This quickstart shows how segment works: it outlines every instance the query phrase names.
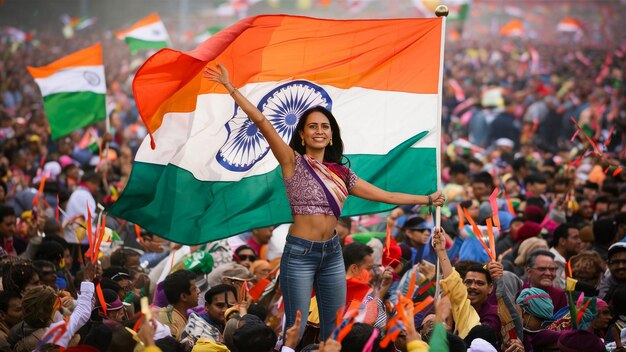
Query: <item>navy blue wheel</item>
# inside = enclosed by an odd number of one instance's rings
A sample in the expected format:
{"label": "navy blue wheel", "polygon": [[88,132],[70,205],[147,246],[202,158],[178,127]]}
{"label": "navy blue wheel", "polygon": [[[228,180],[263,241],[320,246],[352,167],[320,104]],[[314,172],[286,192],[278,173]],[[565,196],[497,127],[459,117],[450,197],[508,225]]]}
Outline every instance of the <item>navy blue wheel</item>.
{"label": "navy blue wheel", "polygon": [[[332,109],[332,101],[329,95],[323,88],[308,81],[299,80],[284,84],[272,90],[261,99],[257,108],[264,114],[283,139],[288,143],[293,135],[300,116],[308,108],[316,106],[322,106],[330,110]],[[236,103],[234,116],[225,125],[228,132],[227,140],[220,149],[216,157],[217,161],[225,168],[230,171],[243,172],[248,170],[265,157],[269,151],[269,145],[259,130],[248,118]]]}

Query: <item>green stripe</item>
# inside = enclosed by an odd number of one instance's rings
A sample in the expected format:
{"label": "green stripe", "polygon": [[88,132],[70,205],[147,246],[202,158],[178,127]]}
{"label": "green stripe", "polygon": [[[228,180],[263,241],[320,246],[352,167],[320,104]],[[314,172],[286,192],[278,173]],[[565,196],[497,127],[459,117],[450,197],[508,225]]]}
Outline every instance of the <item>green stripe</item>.
{"label": "green stripe", "polygon": [[168,45],[166,41],[149,41],[143,40],[136,38],[130,37],[126,37],[125,40],[129,46],[131,53],[135,54],[138,51],[144,49],[159,49],[164,48]]}
{"label": "green stripe", "polygon": [[52,94],[44,97],[44,109],[48,119],[51,130],[51,136],[53,140],[69,134],[77,129],[105,119],[106,117],[105,98],[105,94],[101,94],[92,92],[77,92],[73,93],[62,93]]}
{"label": "green stripe", "polygon": [[[172,165],[167,166],[135,162],[130,180],[119,200],[108,210],[111,214],[138,224],[150,231],[175,242],[192,245],[204,243],[231,236],[254,228],[293,221],[279,167],[267,174],[250,177],[237,182],[200,182],[189,171]],[[406,142],[387,155],[354,155],[349,157],[352,169],[362,178],[386,190],[418,194],[432,193],[436,188],[436,153],[434,148],[405,148],[414,143],[416,138]],[[371,202],[349,196],[341,215],[349,216],[390,210],[394,205]]]}

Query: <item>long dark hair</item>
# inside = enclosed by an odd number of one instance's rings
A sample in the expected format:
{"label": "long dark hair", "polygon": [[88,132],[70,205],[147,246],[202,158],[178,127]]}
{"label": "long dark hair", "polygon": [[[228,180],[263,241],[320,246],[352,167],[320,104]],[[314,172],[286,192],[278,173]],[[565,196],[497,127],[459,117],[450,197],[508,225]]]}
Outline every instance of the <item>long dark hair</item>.
{"label": "long dark hair", "polygon": [[314,112],[319,112],[323,114],[328,118],[332,133],[332,145],[326,145],[324,156],[324,161],[343,165],[343,143],[341,138],[339,125],[331,112],[323,106],[314,106],[303,112],[299,120],[290,142],[289,146],[299,154],[304,155],[306,151],[306,147],[302,143],[302,139],[300,136],[299,132],[304,130],[304,127],[309,115]]}

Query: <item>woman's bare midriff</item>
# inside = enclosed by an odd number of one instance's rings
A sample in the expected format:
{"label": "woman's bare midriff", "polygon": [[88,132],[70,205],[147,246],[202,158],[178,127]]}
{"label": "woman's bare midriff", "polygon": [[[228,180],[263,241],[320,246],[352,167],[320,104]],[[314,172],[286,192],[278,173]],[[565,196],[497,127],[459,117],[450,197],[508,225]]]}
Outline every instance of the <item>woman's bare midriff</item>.
{"label": "woman's bare midriff", "polygon": [[315,214],[317,215],[293,215],[294,222],[289,229],[289,234],[310,241],[325,241],[330,239],[334,236],[337,219],[335,216],[331,215]]}

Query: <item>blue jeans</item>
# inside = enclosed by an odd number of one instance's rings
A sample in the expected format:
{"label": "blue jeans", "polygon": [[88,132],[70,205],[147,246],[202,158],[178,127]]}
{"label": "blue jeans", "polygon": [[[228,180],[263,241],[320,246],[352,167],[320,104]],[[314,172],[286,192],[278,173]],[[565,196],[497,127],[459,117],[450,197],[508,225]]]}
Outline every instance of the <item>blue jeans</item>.
{"label": "blue jeans", "polygon": [[309,310],[312,290],[314,287],[318,306],[320,319],[320,338],[324,340],[329,337],[335,327],[337,312],[345,306],[346,294],[346,277],[341,247],[337,235],[326,241],[311,241],[288,235],[281,260],[280,267],[280,286],[283,296],[285,312],[285,330],[294,324],[297,310],[302,313],[300,336],[301,338],[305,328]]}

